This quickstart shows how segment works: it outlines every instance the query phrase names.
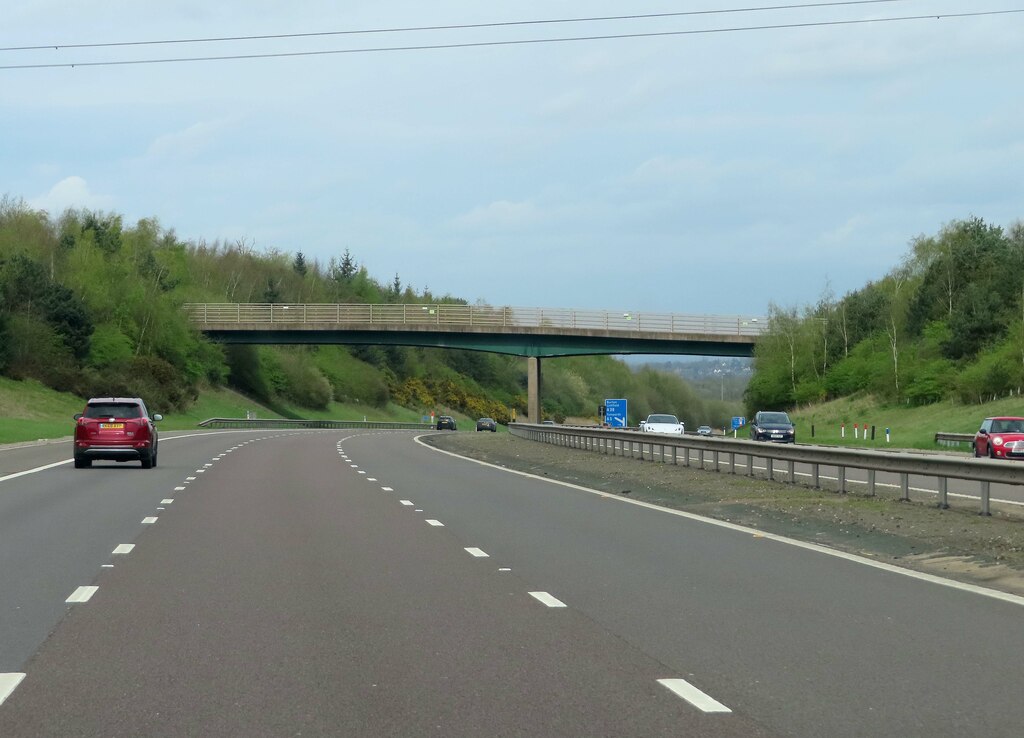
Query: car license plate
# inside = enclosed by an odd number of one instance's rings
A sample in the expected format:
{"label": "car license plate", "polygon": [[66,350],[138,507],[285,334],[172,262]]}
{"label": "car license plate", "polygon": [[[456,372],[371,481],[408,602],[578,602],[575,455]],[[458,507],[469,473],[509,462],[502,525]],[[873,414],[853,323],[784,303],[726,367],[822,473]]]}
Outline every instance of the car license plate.
{"label": "car license plate", "polygon": [[101,429],[121,429],[125,428],[124,423],[101,423],[100,426]]}
{"label": "car license plate", "polygon": [[772,433],[771,436],[773,438],[781,438],[784,436],[780,433]]}

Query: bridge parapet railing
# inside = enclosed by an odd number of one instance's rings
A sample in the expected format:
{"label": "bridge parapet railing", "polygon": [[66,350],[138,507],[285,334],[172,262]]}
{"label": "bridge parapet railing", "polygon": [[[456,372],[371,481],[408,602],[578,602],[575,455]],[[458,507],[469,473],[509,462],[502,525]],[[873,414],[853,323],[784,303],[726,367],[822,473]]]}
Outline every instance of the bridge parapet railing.
{"label": "bridge parapet railing", "polygon": [[189,303],[184,306],[193,322],[199,324],[325,324],[436,325],[446,327],[545,328],[646,333],[758,336],[767,329],[767,320],[755,317],[586,310],[475,305],[431,304],[283,304]]}

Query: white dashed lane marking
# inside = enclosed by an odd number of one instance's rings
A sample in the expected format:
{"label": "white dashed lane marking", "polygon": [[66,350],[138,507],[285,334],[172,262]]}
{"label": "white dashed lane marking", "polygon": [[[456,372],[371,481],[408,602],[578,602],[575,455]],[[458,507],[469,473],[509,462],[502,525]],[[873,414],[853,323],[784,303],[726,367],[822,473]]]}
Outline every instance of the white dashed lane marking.
{"label": "white dashed lane marking", "polygon": [[98,586],[80,586],[67,598],[66,603],[81,603],[88,602],[98,589]]}
{"label": "white dashed lane marking", "polygon": [[475,557],[481,558],[490,557],[487,553],[483,551],[479,548],[473,547],[468,547],[464,549],[471,555]]}
{"label": "white dashed lane marking", "polygon": [[530,595],[542,603],[551,608],[563,608],[567,606],[562,602],[548,593],[546,592],[529,592]]}
{"label": "white dashed lane marking", "polygon": [[136,544],[119,544],[111,553],[117,555],[130,553],[134,548]]}
{"label": "white dashed lane marking", "polygon": [[192,481],[196,480],[196,477],[192,476],[188,476],[190,477],[186,477],[186,481]]}
{"label": "white dashed lane marking", "polygon": [[415,504],[411,501],[407,500],[400,500],[400,503],[404,506],[412,506]]}
{"label": "white dashed lane marking", "polygon": [[659,679],[658,682],[695,707],[706,713],[731,713],[730,709],[712,698],[683,679],[673,678],[675,679]]}
{"label": "white dashed lane marking", "polygon": [[0,706],[9,697],[20,683],[25,677],[25,673],[0,673]]}
{"label": "white dashed lane marking", "polygon": [[141,522],[143,523],[141,524],[151,524],[155,523],[158,519],[158,517],[153,516],[149,516],[144,518]]}
{"label": "white dashed lane marking", "polygon": [[175,501],[174,500],[173,498],[169,498],[161,500],[161,504],[171,504]]}
{"label": "white dashed lane marking", "polygon": [[438,520],[434,519],[427,519],[425,522],[430,525],[436,527],[444,527],[443,523]]}
{"label": "white dashed lane marking", "polygon": [[385,486],[384,486],[380,488],[384,491],[394,491],[393,488]]}

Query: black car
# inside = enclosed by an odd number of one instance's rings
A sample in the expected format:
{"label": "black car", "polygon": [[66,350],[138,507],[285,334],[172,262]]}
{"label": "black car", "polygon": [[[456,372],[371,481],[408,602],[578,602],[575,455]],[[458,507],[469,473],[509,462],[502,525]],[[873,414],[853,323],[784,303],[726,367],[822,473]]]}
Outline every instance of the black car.
{"label": "black car", "polygon": [[497,424],[495,420],[488,417],[477,419],[476,424],[476,431],[487,431],[496,432]]}
{"label": "black car", "polygon": [[450,416],[439,416],[436,423],[436,429],[441,430],[446,429],[456,431],[456,422],[454,418]]}
{"label": "black car", "polygon": [[761,411],[756,413],[749,426],[750,438],[756,441],[769,441],[779,443],[796,443],[795,426],[786,413],[777,411]]}

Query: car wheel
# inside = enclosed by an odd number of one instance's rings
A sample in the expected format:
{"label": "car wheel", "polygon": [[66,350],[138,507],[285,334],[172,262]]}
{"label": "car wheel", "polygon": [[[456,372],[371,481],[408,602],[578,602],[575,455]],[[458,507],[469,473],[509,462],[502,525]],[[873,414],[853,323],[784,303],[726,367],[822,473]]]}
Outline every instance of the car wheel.
{"label": "car wheel", "polygon": [[152,467],[155,468],[157,467],[158,459],[158,454],[155,450],[152,456]]}
{"label": "car wheel", "polygon": [[997,458],[993,448],[991,444],[989,444],[988,448],[988,452],[989,458],[993,459]]}
{"label": "car wheel", "polygon": [[74,460],[74,466],[76,469],[85,468],[90,468],[92,464],[91,460],[76,457]]}
{"label": "car wheel", "polygon": [[146,456],[141,457],[141,467],[144,469],[151,469],[154,465],[154,460],[152,456]]}

